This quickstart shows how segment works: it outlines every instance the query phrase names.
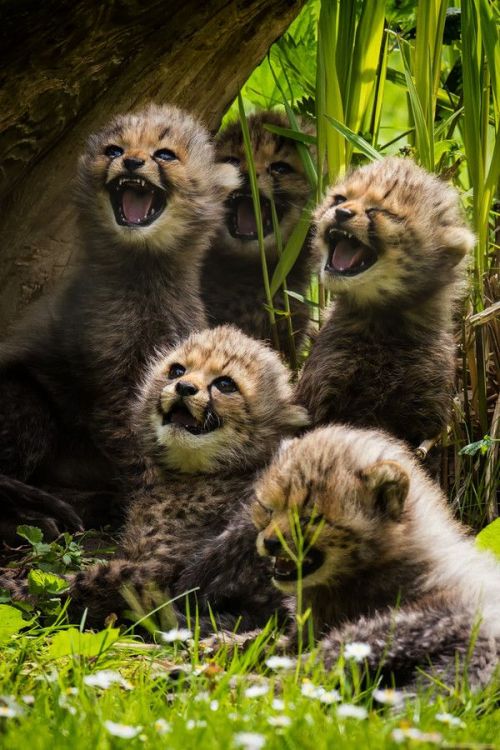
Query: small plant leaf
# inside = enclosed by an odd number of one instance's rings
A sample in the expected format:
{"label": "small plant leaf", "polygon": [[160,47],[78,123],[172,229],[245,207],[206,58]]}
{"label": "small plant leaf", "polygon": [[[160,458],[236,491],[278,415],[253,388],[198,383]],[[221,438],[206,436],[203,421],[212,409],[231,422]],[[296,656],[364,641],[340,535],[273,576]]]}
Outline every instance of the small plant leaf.
{"label": "small plant leaf", "polygon": [[120,630],[116,628],[112,628],[95,633],[85,632],[81,632],[75,628],[71,628],[67,630],[58,632],[53,638],[50,645],[48,651],[49,658],[56,658],[64,656],[78,655],[88,657],[94,657],[98,656],[111,647],[118,639]]}
{"label": "small plant leaf", "polygon": [[40,544],[43,540],[43,533],[40,528],[28,525],[21,525],[17,527],[17,534],[28,541],[30,544],[35,545]]}
{"label": "small plant leaf", "polygon": [[17,609],[11,606],[4,604],[0,604],[0,644],[6,643],[12,635],[16,633],[30,623],[23,619],[22,613]]}
{"label": "small plant leaf", "polygon": [[62,578],[52,573],[33,569],[28,573],[28,583],[30,593],[38,596],[43,595],[52,595],[60,593],[68,588],[68,583]]}
{"label": "small plant leaf", "polygon": [[479,549],[486,550],[491,552],[500,558],[500,518],[497,518],[480,532],[476,537],[476,545]]}

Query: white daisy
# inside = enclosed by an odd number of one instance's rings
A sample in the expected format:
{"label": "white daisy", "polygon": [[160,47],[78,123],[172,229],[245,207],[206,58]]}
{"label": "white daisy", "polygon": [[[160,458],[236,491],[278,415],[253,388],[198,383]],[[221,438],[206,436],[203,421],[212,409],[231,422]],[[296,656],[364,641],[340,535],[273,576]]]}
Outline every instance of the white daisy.
{"label": "white daisy", "polygon": [[193,635],[192,631],[186,628],[181,628],[179,629],[175,628],[168,631],[161,633],[161,637],[163,641],[167,643],[178,642],[185,642],[192,639]]}
{"label": "white daisy", "polygon": [[259,685],[253,685],[249,687],[244,691],[244,695],[249,698],[255,698],[260,697],[268,693],[269,689],[269,686],[264,684]]}
{"label": "white daisy", "polygon": [[272,716],[268,717],[268,722],[271,726],[276,727],[282,728],[287,727],[291,725],[291,720],[289,716],[283,715]]}
{"label": "white daisy", "polygon": [[411,727],[407,728],[396,728],[392,730],[391,735],[393,740],[398,743],[401,743],[408,739],[420,742],[426,742],[432,744],[440,744],[442,740],[442,735],[436,732],[430,733],[423,732],[415,727]]}
{"label": "white daisy", "polygon": [[87,675],[83,679],[84,684],[91,687],[96,687],[104,689],[109,689],[112,685],[117,684],[125,689],[130,690],[132,689],[132,685],[126,680],[122,676],[119,672],[111,670],[101,670],[91,675]]}
{"label": "white daisy", "polygon": [[265,663],[270,669],[275,670],[287,670],[291,669],[295,667],[295,660],[287,656],[272,655],[268,658]]}
{"label": "white daisy", "polygon": [[103,722],[106,729],[111,735],[124,739],[131,739],[137,736],[141,732],[142,728],[141,726],[134,726],[117,723],[107,720]]}
{"label": "white daisy", "polygon": [[448,725],[453,727],[464,728],[467,726],[460,718],[448,713],[443,712],[443,713],[436,714],[435,718],[440,722]]}
{"label": "white daisy", "polygon": [[250,732],[239,732],[234,737],[234,742],[237,747],[241,747],[245,750],[261,750],[264,746],[266,742],[266,738],[261,734]]}
{"label": "white daisy", "polygon": [[373,692],[373,698],[380,704],[396,706],[401,706],[404,702],[407,696],[404,692],[392,689],[375,689]]}
{"label": "white daisy", "polygon": [[367,718],[368,714],[367,710],[363,707],[350,704],[343,704],[338,707],[336,712],[338,717],[345,718],[351,718],[355,719],[362,720]]}
{"label": "white daisy", "polygon": [[359,642],[346,643],[344,649],[344,655],[346,659],[352,659],[357,662],[360,662],[370,655],[371,651],[370,644]]}
{"label": "white daisy", "polygon": [[154,727],[156,731],[159,735],[163,735],[171,731],[172,729],[171,725],[163,718],[158,718],[154,723]]}

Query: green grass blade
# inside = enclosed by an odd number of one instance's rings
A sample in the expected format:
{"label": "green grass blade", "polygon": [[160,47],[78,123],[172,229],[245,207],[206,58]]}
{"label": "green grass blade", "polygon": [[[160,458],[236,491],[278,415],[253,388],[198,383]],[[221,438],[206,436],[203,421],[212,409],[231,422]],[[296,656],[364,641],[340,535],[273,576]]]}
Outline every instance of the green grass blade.
{"label": "green grass blade", "polygon": [[377,150],[361,136],[352,131],[350,128],[331,117],[327,116],[326,118],[333,128],[334,128],[354,147],[364,154],[371,160],[375,160],[384,158]]}
{"label": "green grass blade", "polygon": [[399,40],[403,64],[410,105],[415,127],[417,158],[424,167],[430,171],[434,170],[434,164],[431,141],[431,136],[428,130],[425,116],[411,72],[409,49],[408,44],[398,36]]}
{"label": "green grass blade", "polygon": [[302,211],[299,220],[293,230],[283,250],[282,254],[274,271],[270,286],[270,292],[273,297],[285,280],[296,261],[299,255],[307,236],[310,226],[311,213],[314,203],[311,199],[306,205]]}

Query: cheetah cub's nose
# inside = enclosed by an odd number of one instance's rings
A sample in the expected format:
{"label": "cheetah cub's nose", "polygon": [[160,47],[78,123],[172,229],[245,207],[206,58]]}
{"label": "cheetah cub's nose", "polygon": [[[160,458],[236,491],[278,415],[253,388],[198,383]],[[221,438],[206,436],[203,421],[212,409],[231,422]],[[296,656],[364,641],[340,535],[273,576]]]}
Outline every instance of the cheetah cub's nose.
{"label": "cheetah cub's nose", "polygon": [[278,556],[282,551],[282,545],[279,539],[272,539],[264,539],[264,546],[266,550],[270,555],[274,556]]}
{"label": "cheetah cub's nose", "polygon": [[200,390],[193,384],[189,382],[185,381],[179,381],[176,385],[176,393],[183,397],[194,395]]}
{"label": "cheetah cub's nose", "polygon": [[133,157],[128,157],[123,160],[125,167],[131,171],[133,171],[141,166],[145,163],[144,159]]}
{"label": "cheetah cub's nose", "polygon": [[335,213],[336,220],[340,223],[349,219],[354,215],[354,211],[347,208],[337,207]]}

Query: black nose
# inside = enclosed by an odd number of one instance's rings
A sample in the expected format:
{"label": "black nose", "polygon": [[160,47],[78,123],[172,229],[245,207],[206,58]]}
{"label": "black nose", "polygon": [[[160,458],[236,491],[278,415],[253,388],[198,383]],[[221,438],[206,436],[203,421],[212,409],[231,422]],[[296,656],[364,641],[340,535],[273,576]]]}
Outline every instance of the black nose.
{"label": "black nose", "polygon": [[274,556],[278,556],[282,552],[283,548],[279,539],[273,539],[266,538],[264,541],[264,546],[266,550],[270,555]]}
{"label": "black nose", "polygon": [[199,389],[193,384],[186,381],[179,381],[176,385],[176,391],[181,397],[189,396],[193,395],[197,393]]}
{"label": "black nose", "polygon": [[143,159],[139,159],[134,157],[129,157],[122,160],[125,167],[131,171],[133,171],[144,165],[145,161]]}
{"label": "black nose", "polygon": [[354,212],[348,208],[336,207],[335,214],[336,220],[340,223],[347,220],[353,216]]}

